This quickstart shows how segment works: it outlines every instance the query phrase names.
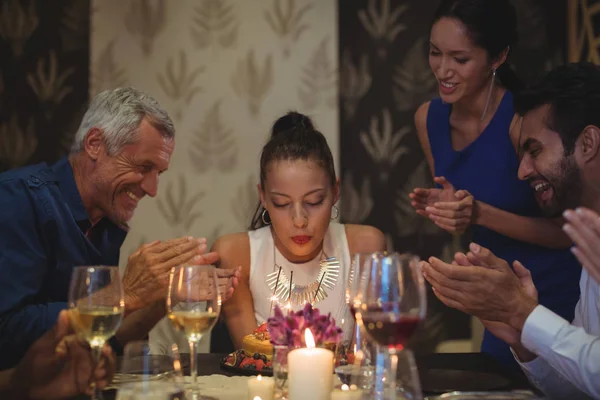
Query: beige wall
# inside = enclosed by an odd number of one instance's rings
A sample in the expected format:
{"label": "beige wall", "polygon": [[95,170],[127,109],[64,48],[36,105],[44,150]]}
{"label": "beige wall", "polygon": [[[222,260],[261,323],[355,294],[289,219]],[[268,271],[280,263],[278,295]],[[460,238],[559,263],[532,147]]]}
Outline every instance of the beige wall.
{"label": "beige wall", "polygon": [[93,2],[91,45],[91,93],[123,85],[132,85],[150,93],[168,110],[175,122],[177,131],[176,146],[169,171],[162,176],[157,198],[142,200],[132,223],[132,229],[122,249],[122,261],[143,242],[185,235],[205,236],[211,241],[220,234],[243,230],[247,227],[257,200],[256,188],[260,150],[275,119],[292,108],[311,116],[328,139],[334,158],[338,160],[338,120],[336,75],[337,67],[337,42],[336,0],[97,0]]}

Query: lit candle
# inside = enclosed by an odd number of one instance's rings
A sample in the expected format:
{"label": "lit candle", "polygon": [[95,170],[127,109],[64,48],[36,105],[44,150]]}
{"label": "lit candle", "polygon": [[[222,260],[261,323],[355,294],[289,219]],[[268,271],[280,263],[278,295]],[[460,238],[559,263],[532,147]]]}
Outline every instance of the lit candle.
{"label": "lit candle", "polygon": [[254,400],[258,398],[262,400],[273,400],[274,392],[274,380],[270,378],[265,378],[260,375],[256,377],[248,380],[248,399]]}
{"label": "lit candle", "polygon": [[362,400],[362,391],[357,389],[355,385],[352,385],[352,390],[346,384],[342,384],[341,390],[336,388],[331,394],[330,400]]}
{"label": "lit candle", "polygon": [[327,349],[320,348],[316,348],[313,336],[309,329],[305,329],[305,340],[307,348],[297,349],[293,350],[288,353],[288,390],[290,400],[300,400],[304,399],[321,400],[329,400],[331,394],[333,383],[333,352]]}

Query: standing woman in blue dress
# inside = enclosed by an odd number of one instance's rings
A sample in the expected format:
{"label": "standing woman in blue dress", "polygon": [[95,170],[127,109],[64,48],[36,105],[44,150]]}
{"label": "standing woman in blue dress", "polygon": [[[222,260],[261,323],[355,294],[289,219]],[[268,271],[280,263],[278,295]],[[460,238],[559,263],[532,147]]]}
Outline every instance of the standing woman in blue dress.
{"label": "standing woman in blue dress", "polygon": [[[452,233],[462,233],[472,225],[473,241],[489,249],[512,265],[512,260],[519,260],[530,270],[542,304],[568,320],[572,320],[578,298],[581,267],[569,250],[571,241],[561,229],[562,223],[560,216],[543,216],[537,203],[553,200],[553,187],[551,181],[531,187],[530,182],[519,180],[517,175],[520,121],[513,109],[513,97],[523,85],[507,63],[511,48],[517,41],[517,21],[515,9],[508,0],[443,0],[436,13],[430,35],[429,64],[439,84],[439,97],[420,106],[415,115],[415,122],[420,142],[437,185],[434,189],[417,188],[411,195],[413,205],[419,214],[429,218],[440,227]],[[482,349],[507,366],[517,366],[507,344],[485,330]]]}

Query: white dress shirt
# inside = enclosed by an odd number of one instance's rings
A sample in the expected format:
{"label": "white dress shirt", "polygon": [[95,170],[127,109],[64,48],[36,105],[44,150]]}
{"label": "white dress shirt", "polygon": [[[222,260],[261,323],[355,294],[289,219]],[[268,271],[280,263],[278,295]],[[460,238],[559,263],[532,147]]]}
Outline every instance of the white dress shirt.
{"label": "white dress shirt", "polygon": [[538,356],[534,361],[519,364],[530,380],[551,399],[600,399],[600,285],[583,269],[580,281],[581,297],[576,307],[574,319],[572,324],[541,305],[537,306],[527,319],[522,332],[521,339],[523,345]]}

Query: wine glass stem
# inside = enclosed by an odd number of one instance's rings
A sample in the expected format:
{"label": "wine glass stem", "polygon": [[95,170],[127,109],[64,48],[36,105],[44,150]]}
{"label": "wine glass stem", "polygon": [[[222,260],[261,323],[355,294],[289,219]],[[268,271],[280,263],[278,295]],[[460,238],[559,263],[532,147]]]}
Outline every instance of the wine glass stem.
{"label": "wine glass stem", "polygon": [[195,389],[197,384],[197,380],[196,353],[196,341],[190,340],[189,339],[190,357],[190,373],[192,384],[192,385]]}
{"label": "wine glass stem", "polygon": [[354,334],[355,342],[355,348],[356,352],[361,351],[362,351],[362,342],[361,327],[359,323],[355,323],[355,336]]}
{"label": "wine glass stem", "polygon": [[397,395],[397,391],[396,382],[397,378],[398,356],[397,352],[395,349],[391,350],[390,351],[390,377],[389,375],[390,381],[391,393],[394,399],[395,399]]}
{"label": "wine glass stem", "polygon": [[374,357],[375,373],[376,377],[375,378],[374,395],[376,400],[384,399],[385,391],[385,383],[386,379],[385,377],[386,371],[387,353],[384,352],[384,348],[377,344],[373,345],[374,352],[373,357]]}
{"label": "wine glass stem", "polygon": [[99,364],[100,360],[101,360],[102,350],[104,343],[101,345],[97,345],[91,346],[92,355],[96,366]]}
{"label": "wine glass stem", "polygon": [[[101,359],[104,343],[100,344],[90,345],[91,349],[94,365],[93,371],[95,371],[99,364]],[[93,379],[93,374],[92,377],[92,381],[91,385],[93,388],[93,392],[90,400],[103,400],[102,392],[97,389],[95,381]]]}

